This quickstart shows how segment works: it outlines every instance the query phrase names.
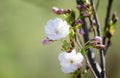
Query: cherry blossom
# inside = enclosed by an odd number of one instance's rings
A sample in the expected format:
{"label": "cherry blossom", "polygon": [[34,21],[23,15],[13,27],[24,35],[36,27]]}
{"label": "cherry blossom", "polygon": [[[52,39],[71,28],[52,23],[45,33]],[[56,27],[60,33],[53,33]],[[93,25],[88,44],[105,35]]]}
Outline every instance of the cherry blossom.
{"label": "cherry blossom", "polygon": [[45,32],[48,39],[52,40],[56,40],[66,37],[69,33],[69,26],[66,21],[61,20],[63,19],[57,18],[53,20],[50,20],[48,21],[46,26],[45,27]]}
{"label": "cherry blossom", "polygon": [[76,70],[80,68],[82,66],[82,62],[84,58],[82,54],[81,53],[77,53],[74,48],[72,51],[73,52],[67,53],[69,52],[64,52],[60,53],[60,54],[58,58],[60,62],[61,68],[64,73],[72,73]]}

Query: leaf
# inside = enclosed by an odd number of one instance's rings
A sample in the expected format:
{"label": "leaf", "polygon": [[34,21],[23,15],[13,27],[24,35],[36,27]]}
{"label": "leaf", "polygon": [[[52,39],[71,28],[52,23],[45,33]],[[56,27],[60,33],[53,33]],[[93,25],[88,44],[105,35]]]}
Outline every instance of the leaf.
{"label": "leaf", "polygon": [[73,28],[71,28],[69,34],[71,40],[74,40],[75,34],[75,32]]}
{"label": "leaf", "polygon": [[72,48],[71,47],[70,43],[65,40],[63,41],[61,42],[63,42],[62,49],[63,50],[64,50],[68,52],[70,52],[68,51]]}
{"label": "leaf", "polygon": [[64,14],[66,15],[66,21],[72,26],[73,26],[75,19],[75,12],[73,10],[69,13]]}
{"label": "leaf", "polygon": [[80,51],[82,55],[85,55],[86,53],[85,48],[81,48],[81,50]]}

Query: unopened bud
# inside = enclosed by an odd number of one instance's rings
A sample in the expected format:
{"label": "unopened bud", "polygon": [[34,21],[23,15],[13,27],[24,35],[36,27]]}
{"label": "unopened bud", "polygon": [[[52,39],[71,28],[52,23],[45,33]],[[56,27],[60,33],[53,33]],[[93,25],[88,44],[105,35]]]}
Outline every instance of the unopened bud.
{"label": "unopened bud", "polygon": [[60,10],[56,11],[56,14],[64,14],[64,10],[62,9],[58,9]]}
{"label": "unopened bud", "polygon": [[102,39],[100,36],[95,36],[93,40],[94,40],[98,43],[101,43]]}
{"label": "unopened bud", "polygon": [[63,9],[59,9],[55,7],[52,7],[52,11],[56,14],[64,14],[64,10]]}
{"label": "unopened bud", "polygon": [[80,29],[79,32],[80,35],[84,35],[85,33],[83,29]]}
{"label": "unopened bud", "polygon": [[95,46],[99,49],[105,49],[105,45],[101,45],[103,44]]}
{"label": "unopened bud", "polygon": [[60,10],[56,7],[52,7],[52,11],[55,12],[58,10]]}
{"label": "unopened bud", "polygon": [[112,19],[113,23],[116,23],[118,20],[117,12],[115,11],[113,14]]}
{"label": "unopened bud", "polygon": [[73,11],[71,9],[67,9],[65,12],[67,13],[71,13]]}
{"label": "unopened bud", "polygon": [[82,9],[85,10],[87,9],[87,6],[86,5],[82,5]]}
{"label": "unopened bud", "polygon": [[50,40],[47,38],[43,40],[42,43],[42,44],[46,45],[50,43]]}
{"label": "unopened bud", "polygon": [[75,19],[75,24],[81,24],[83,21],[80,19],[76,20]]}
{"label": "unopened bud", "polygon": [[83,15],[83,16],[88,17],[89,15],[89,14],[86,10]]}
{"label": "unopened bud", "polygon": [[79,11],[81,9],[81,5],[77,5],[76,7]]}
{"label": "unopened bud", "polygon": [[95,41],[91,42],[92,47],[93,46],[96,46],[98,44],[96,43],[98,42]]}

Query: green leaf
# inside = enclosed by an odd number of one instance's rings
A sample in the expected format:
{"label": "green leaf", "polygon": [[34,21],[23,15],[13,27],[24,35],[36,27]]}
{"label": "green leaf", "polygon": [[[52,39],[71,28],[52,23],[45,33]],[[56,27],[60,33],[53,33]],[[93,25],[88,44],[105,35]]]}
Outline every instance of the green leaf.
{"label": "green leaf", "polygon": [[74,40],[75,34],[75,32],[73,28],[71,28],[69,33],[70,39]]}
{"label": "green leaf", "polygon": [[86,69],[83,74],[83,78],[90,78],[88,74],[88,71]]}
{"label": "green leaf", "polygon": [[66,20],[72,27],[74,25],[75,17],[75,11],[74,13],[73,9],[71,13],[67,13],[65,14],[66,16]]}
{"label": "green leaf", "polygon": [[82,55],[86,55],[86,53],[85,48],[81,48],[80,51]]}
{"label": "green leaf", "polygon": [[70,52],[68,51],[72,48],[71,47],[70,43],[65,40],[63,40],[62,43],[63,43],[62,48],[62,50],[64,50],[68,52]]}

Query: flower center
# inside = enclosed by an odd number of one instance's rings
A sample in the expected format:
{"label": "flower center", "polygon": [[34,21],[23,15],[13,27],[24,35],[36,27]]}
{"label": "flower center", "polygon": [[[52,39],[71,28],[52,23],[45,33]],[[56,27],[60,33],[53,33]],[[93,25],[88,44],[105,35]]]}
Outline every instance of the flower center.
{"label": "flower center", "polygon": [[58,34],[59,34],[59,30],[56,30],[55,33]]}
{"label": "flower center", "polygon": [[70,60],[70,63],[73,64],[75,62],[72,60]]}

